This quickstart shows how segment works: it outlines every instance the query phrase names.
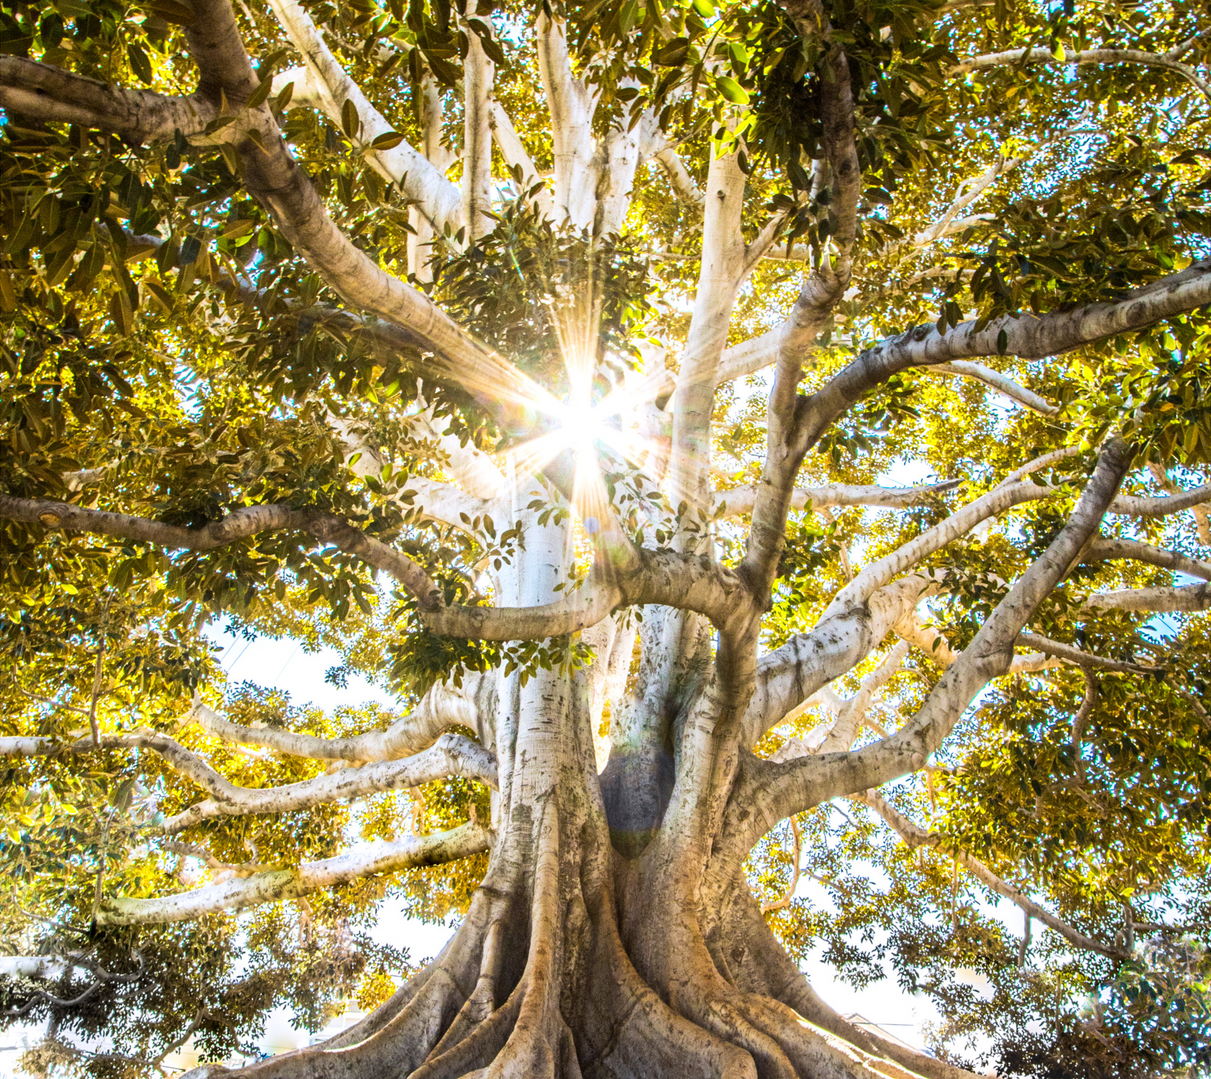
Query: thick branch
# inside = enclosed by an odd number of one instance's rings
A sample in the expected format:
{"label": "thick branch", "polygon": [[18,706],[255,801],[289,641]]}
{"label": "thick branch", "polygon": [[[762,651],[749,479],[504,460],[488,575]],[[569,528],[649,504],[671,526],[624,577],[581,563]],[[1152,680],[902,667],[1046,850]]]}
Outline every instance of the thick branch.
{"label": "thick branch", "polygon": [[1104,448],[1096,469],[1069,520],[1044,553],[1023,574],[987,620],[969,646],[946,671],[914,718],[897,734],[854,752],[813,757],[778,765],[754,759],[748,762],[750,777],[733,792],[730,824],[749,846],[781,819],[835,796],[873,788],[921,768],[940,745],[982,687],[1008,670],[1013,659],[1013,643],[1042,601],[1071,568],[1091,534],[1095,532],[1131,462],[1131,449],[1121,440],[1113,440]]}
{"label": "thick branch", "polygon": [[207,785],[215,798],[197,804],[165,821],[161,827],[166,834],[174,834],[211,818],[271,813],[285,813],[342,800],[358,798],[383,791],[411,788],[453,775],[478,780],[494,787],[497,781],[495,756],[465,736],[446,733],[429,749],[402,760],[371,763],[360,767],[346,768],[308,780],[278,787],[242,788],[225,780]]}
{"label": "thick branch", "polygon": [[915,565],[931,554],[947,546],[982,522],[1025,502],[1054,496],[1053,490],[1026,480],[1008,486],[1002,485],[956,512],[892,552],[863,569],[854,580],[837,593],[822,617],[828,617],[864,600],[898,574]]}
{"label": "thick branch", "polygon": [[237,879],[171,896],[143,899],[113,899],[102,903],[97,917],[98,925],[127,925],[183,921],[216,912],[236,910],[263,903],[300,898],[316,891],[341,885],[367,876],[453,861],[490,849],[491,833],[476,823],[468,823],[448,831],[391,842],[381,842],[357,847],[343,855]]}
{"label": "thick branch", "polygon": [[1119,495],[1112,504],[1109,512],[1129,516],[1139,516],[1156,517],[1168,515],[1195,507],[1211,500],[1211,486],[1203,486],[1191,490],[1162,497],[1144,497],[1125,495]]}
{"label": "thick branch", "polygon": [[0,55],[0,107],[13,116],[25,116],[46,122],[74,123],[83,127],[108,130],[140,142],[171,141],[179,130],[187,139],[200,137],[209,123],[219,116],[215,104],[196,94],[185,97],[176,97],[146,90],[125,90],[45,64],[11,55]]}
{"label": "thick branch", "polygon": [[423,214],[439,232],[448,224],[456,232],[467,220],[460,202],[460,191],[426,157],[405,141],[390,149],[377,149],[372,146],[373,141],[392,132],[391,126],[371,103],[328,48],[322,34],[309,15],[295,0],[270,0],[279,22],[301,54],[324,112],[333,124],[343,128],[343,111],[346,101],[353,104],[360,126],[352,140],[371,166],[388,181],[400,184],[406,197],[417,202]]}
{"label": "thick branch", "polygon": [[1133,540],[1098,537],[1083,555],[1083,562],[1110,560],[1131,560],[1143,562],[1206,580],[1211,580],[1211,564],[1190,558],[1177,552]]}
{"label": "thick branch", "polygon": [[1211,584],[1198,584],[1185,586],[1130,589],[1091,595],[1085,600],[1085,608],[1092,610],[1118,610],[1138,612],[1196,612],[1211,609]]}

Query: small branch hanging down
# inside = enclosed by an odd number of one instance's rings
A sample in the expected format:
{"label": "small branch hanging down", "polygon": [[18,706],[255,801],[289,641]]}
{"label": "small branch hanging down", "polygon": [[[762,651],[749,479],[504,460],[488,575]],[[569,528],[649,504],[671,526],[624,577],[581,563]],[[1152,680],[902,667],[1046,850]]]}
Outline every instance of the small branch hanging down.
{"label": "small branch hanging down", "polygon": [[[1077,947],[1120,960],[1130,959],[1129,953],[1085,935],[1040,906],[989,869],[981,862],[962,851],[955,851],[954,856],[958,862],[991,890],[1011,900],[1030,916],[1051,928]],[[943,837],[924,829],[900,813],[874,790],[851,795],[852,800],[863,803],[877,812],[910,847],[939,846]]]}

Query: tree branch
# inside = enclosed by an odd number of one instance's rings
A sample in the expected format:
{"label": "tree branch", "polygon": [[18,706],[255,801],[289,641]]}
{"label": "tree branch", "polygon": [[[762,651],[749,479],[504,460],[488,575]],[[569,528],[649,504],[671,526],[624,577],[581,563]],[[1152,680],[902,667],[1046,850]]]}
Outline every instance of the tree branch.
{"label": "tree branch", "polygon": [[955,361],[934,366],[930,370],[947,375],[969,377],[982,382],[1009,398],[1031,409],[1044,415],[1052,416],[1058,414],[1059,408],[1007,376],[984,365],[968,361]]}
{"label": "tree branch", "polygon": [[1066,525],[1043,553],[1020,577],[957,660],[950,665],[912,720],[894,735],[851,753],[808,757],[779,765],[753,758],[746,763],[746,777],[732,792],[728,828],[736,833],[728,842],[750,847],[778,821],[832,797],[872,788],[920,769],[939,746],[985,684],[1008,671],[1013,659],[1013,645],[1021,630],[1056,584],[1069,572],[1089,537],[1094,534],[1131,462],[1131,449],[1124,441],[1115,439],[1105,445],[1094,473]]}
{"label": "tree branch", "polygon": [[1055,496],[1053,489],[1028,481],[1021,481],[1008,486],[1000,485],[862,570],[856,578],[838,592],[821,617],[827,618],[863,601],[898,574],[915,565],[931,554],[947,546],[982,522],[1026,502]]}
{"label": "tree branch", "polygon": [[[948,850],[959,863],[990,889],[1014,903],[1029,915],[1046,925],[1078,948],[1095,952],[1121,961],[1131,958],[1129,953],[1086,936],[1040,906],[968,853]],[[874,790],[849,796],[876,811],[910,848],[939,846],[943,841],[941,836],[927,831],[900,813]]]}
{"label": "tree branch", "polygon": [[[883,508],[902,508],[927,502],[932,497],[960,486],[965,481],[954,480],[914,487],[882,487],[875,485],[830,484],[817,487],[796,488],[791,493],[790,508],[798,510],[809,508],[814,511],[839,506],[869,506]],[[751,513],[758,493],[756,485],[719,492],[715,495],[714,513],[716,517],[730,518]]]}
{"label": "tree branch", "polygon": [[257,874],[247,878],[232,880],[171,896],[142,899],[113,899],[102,903],[97,920],[99,925],[108,926],[176,922],[212,913],[237,910],[264,903],[301,898],[316,891],[341,885],[368,876],[453,861],[489,850],[493,834],[476,823],[468,823],[448,831],[396,841],[362,845],[336,857]]}
{"label": "tree branch", "polygon": [[1196,585],[1140,588],[1093,594],[1086,598],[1084,605],[1088,610],[1119,610],[1137,612],[1196,612],[1211,609],[1211,585],[1205,583]]}
{"label": "tree branch", "polygon": [[496,757],[479,744],[461,735],[445,733],[430,748],[406,759],[372,763],[319,776],[313,779],[277,787],[242,788],[224,779],[207,785],[215,798],[194,805],[163,822],[161,829],[165,834],[174,834],[207,820],[218,817],[290,812],[332,802],[363,797],[378,792],[416,787],[452,775],[475,779],[495,788],[497,780]]}
{"label": "tree branch", "polygon": [[1082,562],[1092,562],[1108,560],[1131,560],[1143,562],[1192,576],[1211,581],[1211,563],[1192,559],[1177,552],[1133,540],[1097,537],[1082,557]]}
{"label": "tree branch", "polygon": [[1077,65],[1130,63],[1173,71],[1199,90],[1211,102],[1211,84],[1201,77],[1195,68],[1181,62],[1170,53],[1158,54],[1131,49],[1113,49],[1065,50],[1062,59],[1047,48],[1024,48],[966,58],[950,68],[947,74],[956,75],[1003,66],[1023,66],[1027,64],[1066,64]]}
{"label": "tree branch", "polygon": [[[85,127],[111,131],[134,140],[149,142],[171,141],[178,130],[188,139],[203,139],[206,127],[219,115],[216,105],[199,94],[177,97],[146,90],[125,90],[45,64],[12,55],[0,55],[0,107],[13,116],[26,116],[46,122],[72,123]],[[222,136],[226,129],[215,134]]]}
{"label": "tree branch", "polygon": [[270,0],[277,19],[303,58],[319,103],[328,119],[340,129],[344,126],[343,109],[346,102],[352,103],[361,127],[351,140],[371,166],[389,182],[399,183],[406,197],[415,201],[424,215],[439,233],[448,223],[455,232],[467,222],[459,190],[426,157],[405,141],[390,149],[375,149],[372,144],[376,138],[392,133],[391,125],[373,106],[329,49],[321,32],[309,15],[295,0]]}
{"label": "tree branch", "polygon": [[[255,728],[232,724],[196,699],[191,716],[207,731],[227,742],[262,746],[282,753],[314,759],[360,761],[393,760],[408,756],[427,748],[452,726],[464,726],[474,730],[478,728],[478,716],[472,693],[467,688],[457,690],[443,683],[436,683],[424,696],[413,711],[383,731],[374,731],[346,738],[330,739],[267,727]],[[463,680],[478,680],[475,674],[467,672]]]}

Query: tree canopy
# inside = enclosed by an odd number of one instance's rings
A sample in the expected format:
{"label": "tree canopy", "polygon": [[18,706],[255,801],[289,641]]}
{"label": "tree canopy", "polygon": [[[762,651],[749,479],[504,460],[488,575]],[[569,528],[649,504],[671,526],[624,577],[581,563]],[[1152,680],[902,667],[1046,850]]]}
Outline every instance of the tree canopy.
{"label": "tree canopy", "polygon": [[[369,1017],[328,1044],[249,1069],[259,1076],[968,1076],[1199,1076],[1211,1066],[1211,622],[1211,31],[1196,4],[1106,0],[597,0],[579,5],[433,0],[0,0],[0,850],[0,1015],[46,1028],[22,1067],[42,1075],[148,1076],[187,1041],[214,1063],[249,1053],[268,1010],[285,1005],[312,1031],[352,999]],[[336,651],[328,682],[370,679],[398,703],[321,710],[275,686],[225,678],[219,633]],[[820,951],[842,978],[927,993],[943,1016],[927,1056],[852,1024],[812,991],[797,964]],[[386,908],[462,927],[433,963],[371,938]]]}

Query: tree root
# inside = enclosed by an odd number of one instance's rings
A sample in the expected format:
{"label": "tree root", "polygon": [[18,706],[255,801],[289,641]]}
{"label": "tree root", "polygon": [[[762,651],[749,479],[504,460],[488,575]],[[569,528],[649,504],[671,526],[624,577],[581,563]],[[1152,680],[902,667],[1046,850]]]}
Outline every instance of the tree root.
{"label": "tree root", "polygon": [[973,1073],[865,1030],[848,1021],[820,998],[770,929],[746,883],[738,882],[732,889],[718,923],[719,937],[716,947],[727,959],[736,976],[737,986],[751,996],[759,996],[784,1005],[796,1016],[863,1053],[870,1067],[890,1076],[895,1066],[910,1074],[928,1079],[973,1079]]}

